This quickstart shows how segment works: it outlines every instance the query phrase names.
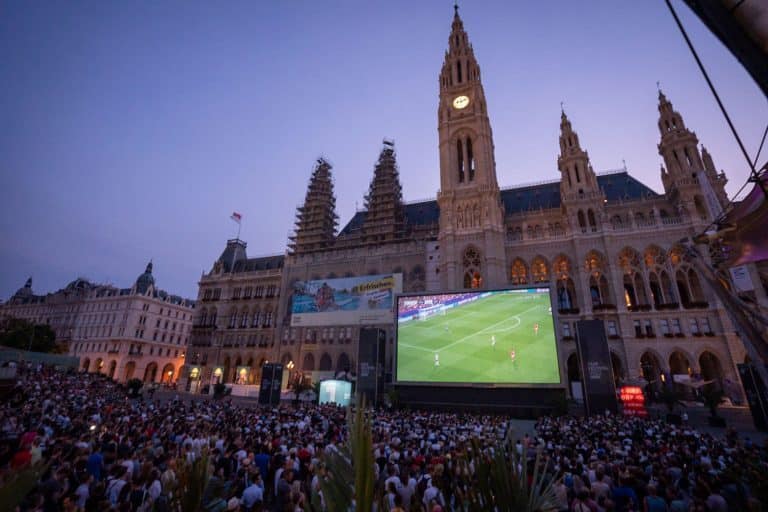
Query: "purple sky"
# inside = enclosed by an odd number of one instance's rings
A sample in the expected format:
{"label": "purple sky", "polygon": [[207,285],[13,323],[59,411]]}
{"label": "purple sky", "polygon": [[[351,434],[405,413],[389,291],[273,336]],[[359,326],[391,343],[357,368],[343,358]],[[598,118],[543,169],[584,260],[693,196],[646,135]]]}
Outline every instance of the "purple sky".
{"label": "purple sky", "polygon": [[[161,2],[43,2],[11,0],[0,5],[0,272],[0,298],[5,300],[32,274],[36,293],[55,290],[78,276],[128,287],[153,257],[157,284],[172,292],[195,298],[200,272],[209,268],[237,227],[228,217],[235,210],[243,214],[242,236],[251,256],[283,251],[316,157],[324,154],[334,165],[337,205],[342,225],[350,219],[367,189],[383,136],[395,139],[405,199],[433,198],[439,186],[437,123],[438,77],[453,15],[452,1],[384,1],[198,2],[165,0]],[[745,162],[663,1],[605,2],[462,2],[461,13],[480,65],[494,134],[498,177],[502,186],[557,178],[559,112],[561,100],[596,170],[620,168],[624,158],[630,173],[660,192],[656,80],[731,180],[727,190],[733,195],[748,177]],[[679,0],[675,4],[750,152],[755,154],[768,117],[766,101],[745,71]]]}

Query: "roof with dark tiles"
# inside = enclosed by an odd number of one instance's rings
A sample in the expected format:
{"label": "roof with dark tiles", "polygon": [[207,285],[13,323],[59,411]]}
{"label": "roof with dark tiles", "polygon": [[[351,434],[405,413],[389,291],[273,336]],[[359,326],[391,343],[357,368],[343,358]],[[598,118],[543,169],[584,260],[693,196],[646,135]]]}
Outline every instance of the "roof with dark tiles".
{"label": "roof with dark tiles", "polygon": [[[506,214],[511,214],[530,211],[560,208],[560,180],[554,180],[544,183],[506,188],[501,190],[501,198]],[[608,204],[629,200],[660,197],[657,193],[624,171],[603,174],[597,176],[598,183],[605,194]],[[406,226],[417,226],[437,224],[439,220],[439,208],[436,200],[405,204]],[[366,211],[358,211],[340,232],[339,236],[349,235],[359,230],[365,219]]]}

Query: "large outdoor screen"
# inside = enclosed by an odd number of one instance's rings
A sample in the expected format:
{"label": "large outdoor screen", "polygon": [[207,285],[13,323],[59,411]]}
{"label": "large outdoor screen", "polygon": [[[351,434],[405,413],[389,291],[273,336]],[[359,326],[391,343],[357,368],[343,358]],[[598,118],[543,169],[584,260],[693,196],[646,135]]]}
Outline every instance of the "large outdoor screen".
{"label": "large outdoor screen", "polygon": [[401,382],[428,383],[501,384],[560,384],[560,375],[549,287],[522,289],[441,294],[398,296],[396,379]]}

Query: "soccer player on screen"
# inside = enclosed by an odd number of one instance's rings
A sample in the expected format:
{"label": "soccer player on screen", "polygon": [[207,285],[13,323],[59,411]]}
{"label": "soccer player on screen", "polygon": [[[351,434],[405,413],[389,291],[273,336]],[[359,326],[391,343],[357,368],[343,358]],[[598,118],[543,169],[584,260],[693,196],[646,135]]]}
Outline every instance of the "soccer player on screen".
{"label": "soccer player on screen", "polygon": [[495,351],[496,341],[495,335],[492,335],[491,340],[492,349],[494,349]]}
{"label": "soccer player on screen", "polygon": [[538,335],[539,328],[539,324],[537,323],[535,323],[534,326],[534,331],[535,335]]}
{"label": "soccer player on screen", "polygon": [[514,348],[512,348],[509,355],[514,369],[515,365],[516,357],[516,353]]}
{"label": "soccer player on screen", "polygon": [[440,354],[436,353],[434,355],[434,365],[435,367],[439,367],[440,365],[439,359],[439,355]]}

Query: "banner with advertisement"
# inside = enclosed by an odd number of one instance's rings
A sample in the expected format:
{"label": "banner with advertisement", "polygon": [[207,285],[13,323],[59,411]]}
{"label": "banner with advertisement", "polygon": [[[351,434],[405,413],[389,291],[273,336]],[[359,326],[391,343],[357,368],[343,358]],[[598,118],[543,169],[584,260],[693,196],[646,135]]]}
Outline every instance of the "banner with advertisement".
{"label": "banner with advertisement", "polygon": [[291,300],[291,326],[367,325],[393,322],[393,307],[395,295],[402,292],[402,274],[382,274],[377,275],[296,282],[293,286]]}

